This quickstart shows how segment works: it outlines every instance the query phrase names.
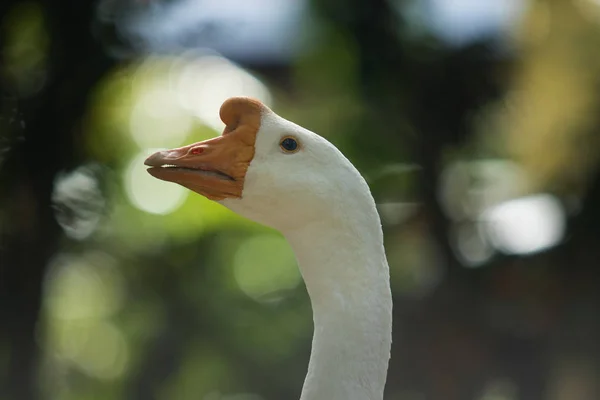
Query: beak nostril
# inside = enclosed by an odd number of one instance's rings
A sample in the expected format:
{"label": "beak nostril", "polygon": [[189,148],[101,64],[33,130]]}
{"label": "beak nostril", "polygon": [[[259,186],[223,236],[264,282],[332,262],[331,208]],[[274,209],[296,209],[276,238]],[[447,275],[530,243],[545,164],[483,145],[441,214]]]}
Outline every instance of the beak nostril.
{"label": "beak nostril", "polygon": [[196,155],[200,154],[204,152],[204,149],[200,147],[195,147],[190,150],[190,154],[195,155]]}

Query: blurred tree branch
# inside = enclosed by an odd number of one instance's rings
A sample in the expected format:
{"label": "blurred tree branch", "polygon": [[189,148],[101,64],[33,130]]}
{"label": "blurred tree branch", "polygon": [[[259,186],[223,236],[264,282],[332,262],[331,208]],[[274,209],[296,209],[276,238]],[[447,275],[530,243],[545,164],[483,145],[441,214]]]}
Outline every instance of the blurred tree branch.
{"label": "blurred tree branch", "polygon": [[[51,201],[54,178],[58,172],[72,167],[84,157],[76,149],[85,125],[83,118],[91,88],[113,66],[113,61],[107,58],[92,34],[91,27],[95,14],[95,2],[45,0],[41,2],[50,45],[46,75],[47,79],[41,90],[30,97],[18,99],[17,104],[23,127],[7,156],[0,172],[5,219],[0,256],[0,311],[10,350],[10,361],[4,386],[9,399],[31,400],[40,398],[37,379],[37,365],[39,361],[37,338],[44,330],[39,321],[42,287],[46,267],[57,250],[61,237],[61,231],[54,218]],[[22,1],[3,1],[0,18],[6,22],[6,14]],[[1,89],[3,98],[18,98],[4,76]]]}

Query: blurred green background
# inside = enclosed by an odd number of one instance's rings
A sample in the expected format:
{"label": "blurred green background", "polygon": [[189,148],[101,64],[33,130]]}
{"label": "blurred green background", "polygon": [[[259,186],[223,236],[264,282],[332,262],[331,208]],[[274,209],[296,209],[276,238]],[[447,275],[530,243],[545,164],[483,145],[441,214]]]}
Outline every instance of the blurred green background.
{"label": "blurred green background", "polygon": [[298,398],[308,362],[312,332],[310,304],[288,243],[276,232],[243,219],[213,202],[146,175],[142,159],[156,149],[183,145],[217,135],[222,129],[218,108],[228,96],[247,95],[259,98],[281,115],[326,137],[343,151],[368,180],[379,207],[385,232],[394,298],[394,337],[386,400],[592,400],[600,398],[600,135],[600,3],[596,0],[119,0],[2,0],[0,14],[0,400],[141,399],[266,400]]}

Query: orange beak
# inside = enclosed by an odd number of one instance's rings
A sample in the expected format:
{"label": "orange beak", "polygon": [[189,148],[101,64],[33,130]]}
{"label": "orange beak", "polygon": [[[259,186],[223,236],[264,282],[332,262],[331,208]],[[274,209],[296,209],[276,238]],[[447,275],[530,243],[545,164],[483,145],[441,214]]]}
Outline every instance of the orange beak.
{"label": "orange beak", "polygon": [[218,137],[179,148],[157,152],[146,159],[145,165],[150,166],[148,172],[153,176],[162,180],[177,183],[212,200],[221,200],[227,198],[241,198],[247,170],[254,156],[254,147],[261,120],[262,113],[267,109],[259,101],[247,98],[231,98],[224,102],[220,110],[220,116],[226,126],[222,135]]}

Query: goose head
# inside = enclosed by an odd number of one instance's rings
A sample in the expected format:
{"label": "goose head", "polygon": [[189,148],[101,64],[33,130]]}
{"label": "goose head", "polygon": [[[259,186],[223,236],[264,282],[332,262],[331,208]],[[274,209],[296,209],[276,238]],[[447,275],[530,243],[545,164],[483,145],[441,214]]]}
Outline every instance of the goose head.
{"label": "goose head", "polygon": [[310,362],[301,400],[329,399],[334,400],[382,399],[391,344],[391,316],[392,302],[389,281],[389,271],[384,251],[381,226],[369,188],[363,178],[339,150],[322,137],[279,116],[258,101],[246,98],[233,98],[226,101],[220,109],[220,116],[226,126],[222,134],[215,138],[174,149],[156,152],[146,160],[150,174],[159,179],[176,183],[224,205],[240,215],[278,230],[287,238],[295,253],[312,303],[315,327]]}
{"label": "goose head", "polygon": [[358,172],[336,147],[322,137],[281,117],[257,100],[237,96],[224,102],[220,110],[220,117],[226,125],[222,135],[208,140],[173,149],[158,152],[150,156],[145,162],[151,175],[159,179],[177,183],[212,200],[219,202],[239,214],[255,221],[282,231],[290,230],[314,221],[321,221],[338,217],[345,218],[339,213],[341,203],[364,197],[366,192],[370,198],[368,187]]}

